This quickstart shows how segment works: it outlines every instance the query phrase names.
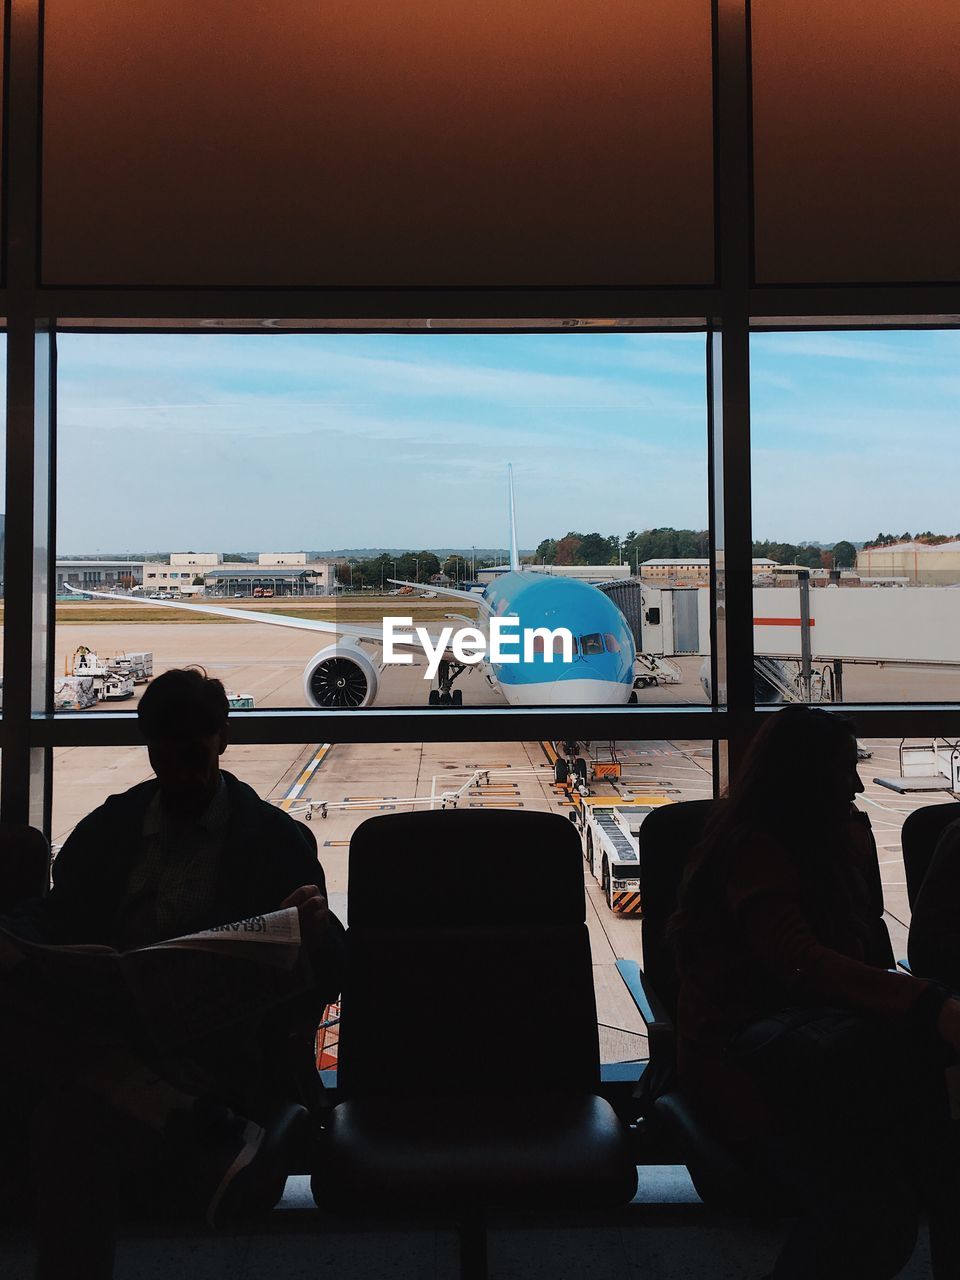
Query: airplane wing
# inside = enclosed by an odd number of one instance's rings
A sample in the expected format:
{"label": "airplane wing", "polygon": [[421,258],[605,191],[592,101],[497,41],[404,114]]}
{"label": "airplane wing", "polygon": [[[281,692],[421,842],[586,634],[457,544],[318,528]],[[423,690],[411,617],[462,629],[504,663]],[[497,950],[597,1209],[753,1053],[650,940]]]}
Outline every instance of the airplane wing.
{"label": "airplane wing", "polygon": [[395,585],[411,587],[416,590],[454,599],[469,601],[488,613],[491,611],[489,604],[481,594],[438,585],[431,583],[419,583],[393,579],[387,580]]}
{"label": "airplane wing", "polygon": [[[251,622],[332,635],[338,635],[383,646],[383,630],[377,627],[294,617],[287,615],[235,608],[185,603],[181,601],[150,599],[68,587],[71,592],[80,598],[91,597],[143,607],[158,607],[223,617],[237,621]],[[396,647],[421,649],[420,641],[414,633],[395,632],[394,643]],[[432,644],[437,645],[440,637],[428,632]]]}

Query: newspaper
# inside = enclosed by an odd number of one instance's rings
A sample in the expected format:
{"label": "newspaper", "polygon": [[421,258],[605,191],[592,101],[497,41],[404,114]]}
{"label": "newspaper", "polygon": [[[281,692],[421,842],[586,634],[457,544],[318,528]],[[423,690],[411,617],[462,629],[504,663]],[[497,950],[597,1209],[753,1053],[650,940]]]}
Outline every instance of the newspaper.
{"label": "newspaper", "polygon": [[272,1007],[309,989],[313,977],[301,940],[297,908],[286,908],[121,953],[108,947],[89,945],[46,945],[26,940],[0,928],[0,969],[15,967],[17,955],[51,982],[103,1006],[132,995],[135,1008],[146,1031],[156,1043],[166,1048],[183,1044],[224,1027],[255,1018]]}

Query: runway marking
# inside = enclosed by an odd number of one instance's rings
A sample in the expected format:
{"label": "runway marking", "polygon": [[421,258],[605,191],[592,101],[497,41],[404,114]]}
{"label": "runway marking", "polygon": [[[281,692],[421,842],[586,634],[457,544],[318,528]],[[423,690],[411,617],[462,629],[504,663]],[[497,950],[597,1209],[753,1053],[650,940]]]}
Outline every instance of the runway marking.
{"label": "runway marking", "polygon": [[281,809],[289,809],[293,803],[302,795],[303,791],[324,759],[331,749],[331,744],[323,743],[292,785],[280,803]]}

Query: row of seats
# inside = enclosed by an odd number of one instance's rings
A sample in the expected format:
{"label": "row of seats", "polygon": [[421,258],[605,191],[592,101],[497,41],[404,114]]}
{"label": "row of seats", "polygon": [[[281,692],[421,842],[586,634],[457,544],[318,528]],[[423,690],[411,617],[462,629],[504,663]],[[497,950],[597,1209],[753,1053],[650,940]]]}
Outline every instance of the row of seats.
{"label": "row of seats", "polygon": [[[452,1210],[462,1221],[462,1275],[486,1275],[485,1211],[494,1208],[608,1207],[628,1202],[636,1192],[636,1163],[649,1159],[686,1164],[703,1200],[729,1210],[782,1209],[710,1134],[676,1085],[673,1029],[678,983],[664,929],[675,908],[687,854],[695,847],[714,801],[696,801],[664,807],[648,816],[640,837],[644,967],[622,960],[618,966],[648,1028],[651,1060],[637,1080],[626,1121],[602,1095],[597,1022],[580,842],[575,827],[557,815],[467,810],[389,815],[369,819],[356,831],[350,845],[346,985],[342,1002],[337,1088],[314,1163],[313,1192],[321,1204],[381,1203]],[[46,842],[28,828],[0,828],[0,908],[43,886],[47,875]],[[960,806],[947,804],[915,813],[904,825],[903,844],[912,901],[938,835]]]}
{"label": "row of seats", "polygon": [[[687,858],[698,844],[716,801],[688,801],[656,810],[646,819],[641,830],[640,854],[643,907],[642,938],[644,966],[622,960],[618,966],[647,1025],[650,1037],[650,1062],[638,1088],[638,1110],[649,1136],[669,1152],[668,1157],[686,1165],[699,1195],[706,1203],[727,1211],[752,1214],[762,1211],[789,1213],[790,1206],[770,1183],[760,1183],[702,1122],[691,1099],[677,1087],[674,1032],[679,984],[673,951],[666,938],[667,923],[676,910]],[[940,836],[949,824],[960,819],[960,803],[930,806],[908,815],[902,827],[902,845],[909,904],[912,909]],[[885,932],[887,924],[880,919],[875,924]]]}

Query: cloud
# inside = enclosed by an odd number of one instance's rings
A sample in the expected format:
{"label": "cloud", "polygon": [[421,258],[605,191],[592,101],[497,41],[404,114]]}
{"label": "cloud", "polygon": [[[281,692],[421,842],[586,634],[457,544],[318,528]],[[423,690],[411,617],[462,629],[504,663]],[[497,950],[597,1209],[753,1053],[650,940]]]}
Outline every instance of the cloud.
{"label": "cloud", "polygon": [[[662,524],[702,527],[706,518],[705,336],[576,333],[528,335],[64,335],[60,336],[60,541],[62,550],[176,545],[315,547],[337,545],[496,545],[505,522],[505,462],[515,462],[522,541],[526,546],[571,527],[613,532]],[[752,339],[754,506],[758,535],[786,539],[872,536],[880,527],[954,527],[960,468],[954,447],[960,425],[960,333],[761,333]]]}
{"label": "cloud", "polygon": [[[857,362],[893,366],[909,366],[921,368],[940,359],[952,345],[955,355],[960,353],[960,343],[946,331],[939,335],[928,331],[877,333],[868,337],[855,333],[834,331],[769,334],[754,334],[751,340],[751,354],[755,359],[772,358],[785,361],[795,359]],[[947,337],[947,344],[938,341],[938,337]]]}

